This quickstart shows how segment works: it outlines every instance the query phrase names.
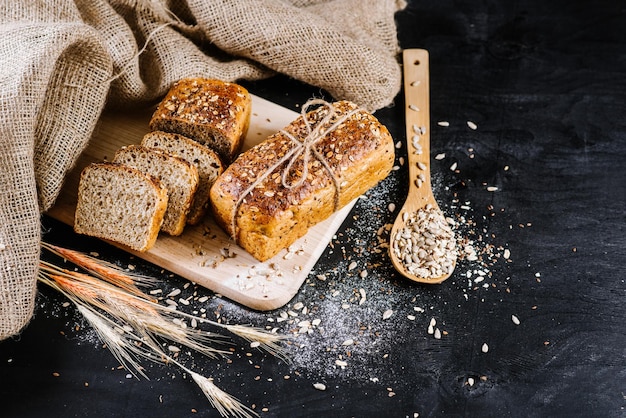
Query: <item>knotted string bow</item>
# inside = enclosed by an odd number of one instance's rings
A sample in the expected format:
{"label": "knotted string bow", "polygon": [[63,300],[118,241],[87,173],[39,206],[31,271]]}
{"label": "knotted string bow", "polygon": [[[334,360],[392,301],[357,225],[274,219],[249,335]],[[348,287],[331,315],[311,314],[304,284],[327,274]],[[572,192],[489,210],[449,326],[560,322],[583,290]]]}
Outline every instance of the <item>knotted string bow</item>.
{"label": "knotted string bow", "polygon": [[[240,206],[249,194],[270,175],[282,165],[287,163],[281,175],[281,185],[287,189],[291,189],[301,186],[307,178],[309,162],[312,156],[318,160],[329,174],[335,188],[334,201],[334,211],[338,210],[340,185],[338,180],[325,157],[316,149],[315,145],[327,135],[335,130],[353,115],[363,109],[357,108],[350,111],[340,117],[328,127],[324,129],[336,115],[337,109],[333,104],[321,99],[310,99],[301,107],[301,116],[306,128],[307,135],[303,139],[299,139],[284,129],[278,131],[291,140],[294,146],[281,158],[272,165],[243,192],[233,208],[231,219],[232,238],[236,241],[236,215]],[[320,121],[313,125],[307,116],[309,108],[317,105],[321,105],[327,108],[328,112]],[[303,161],[303,167],[302,172],[297,180],[289,182],[293,169],[293,165],[301,156]]]}

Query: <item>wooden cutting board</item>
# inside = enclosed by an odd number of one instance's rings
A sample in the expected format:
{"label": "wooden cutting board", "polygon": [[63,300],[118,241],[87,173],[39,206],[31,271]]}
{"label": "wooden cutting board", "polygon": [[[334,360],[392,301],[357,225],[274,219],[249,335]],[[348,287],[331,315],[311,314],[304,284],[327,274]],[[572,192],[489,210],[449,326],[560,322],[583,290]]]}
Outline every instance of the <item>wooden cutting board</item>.
{"label": "wooden cutting board", "polygon": [[[266,262],[259,262],[233,242],[208,216],[204,222],[195,226],[187,226],[183,234],[177,237],[161,234],[153,248],[147,252],[140,253],[121,246],[124,250],[250,308],[265,311],[280,308],[289,302],[297,292],[354,204],[353,202],[324,221],[311,228],[307,234],[290,247]],[[76,166],[69,176],[55,205],[47,214],[69,225],[73,225],[79,176],[83,167],[94,161],[111,160],[116,150],[123,146],[140,142],[144,134],[148,132],[148,123],[154,109],[143,109],[133,112],[103,114],[86,150],[82,154]],[[242,149],[248,149],[289,124],[297,117],[297,113],[254,95],[252,99],[253,106],[250,127]]]}

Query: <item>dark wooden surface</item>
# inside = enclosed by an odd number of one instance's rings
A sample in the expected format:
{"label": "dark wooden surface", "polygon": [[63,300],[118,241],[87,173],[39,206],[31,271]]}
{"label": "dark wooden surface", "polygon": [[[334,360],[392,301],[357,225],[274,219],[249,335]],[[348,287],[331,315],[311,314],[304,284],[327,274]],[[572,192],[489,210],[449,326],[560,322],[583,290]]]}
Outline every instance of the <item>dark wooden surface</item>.
{"label": "dark wooden surface", "polygon": [[[225,321],[274,327],[293,338],[286,347],[293,363],[287,364],[236,341],[230,361],[185,355],[184,359],[198,371],[215,377],[217,384],[266,417],[472,416],[491,417],[626,417],[626,238],[626,5],[618,1],[581,2],[524,0],[513,2],[413,2],[397,16],[401,46],[430,50],[433,175],[436,196],[446,214],[459,222],[457,234],[473,241],[482,259],[460,261],[453,276],[440,286],[417,285],[402,279],[389,266],[386,254],[378,252],[376,231],[394,218],[387,205],[392,202],[400,208],[408,179],[403,166],[360,201],[295,299],[284,309],[267,313],[252,312],[193,285],[184,291],[211,296],[202,306]],[[19,337],[0,343],[0,417],[209,417],[218,416],[191,380],[171,367],[145,364],[150,380],[129,379],[71,306],[49,289],[40,288],[35,318]],[[168,281],[169,287],[182,287],[185,282],[97,241],[76,236],[68,228],[44,216],[45,240],[70,247],[99,253],[100,257]],[[293,109],[314,95],[327,97],[321,90],[281,77],[246,85],[254,93]],[[375,113],[398,140],[403,140],[402,95],[395,105]],[[295,335],[299,320],[322,320],[308,335]],[[432,317],[444,335],[438,340],[426,331]],[[300,315],[288,321],[275,322],[289,308]],[[313,383],[325,383],[326,391],[315,390]],[[390,319],[381,319],[386,309],[394,310]],[[334,363],[338,358],[348,362],[344,369]],[[474,121],[479,128],[471,130],[465,122]],[[437,121],[449,121],[450,127],[437,126]],[[341,346],[349,338],[356,342],[350,346]],[[359,288],[368,296],[362,304]],[[398,162],[406,150],[398,149]],[[487,274],[477,282],[479,270]],[[308,308],[304,315],[296,303]]]}

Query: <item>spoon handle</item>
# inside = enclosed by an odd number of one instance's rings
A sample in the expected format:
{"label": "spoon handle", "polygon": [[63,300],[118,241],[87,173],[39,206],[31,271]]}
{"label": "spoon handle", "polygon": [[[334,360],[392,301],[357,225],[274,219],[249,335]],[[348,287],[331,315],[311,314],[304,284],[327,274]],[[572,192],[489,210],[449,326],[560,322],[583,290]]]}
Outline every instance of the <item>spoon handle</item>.
{"label": "spoon handle", "polygon": [[405,49],[403,53],[403,66],[404,76],[406,128],[408,166],[409,166],[410,189],[419,189],[410,191],[409,196],[418,195],[422,201],[417,204],[422,206],[433,200],[431,188],[430,171],[430,118],[429,105],[430,101],[429,94],[429,55],[427,50],[421,49]]}

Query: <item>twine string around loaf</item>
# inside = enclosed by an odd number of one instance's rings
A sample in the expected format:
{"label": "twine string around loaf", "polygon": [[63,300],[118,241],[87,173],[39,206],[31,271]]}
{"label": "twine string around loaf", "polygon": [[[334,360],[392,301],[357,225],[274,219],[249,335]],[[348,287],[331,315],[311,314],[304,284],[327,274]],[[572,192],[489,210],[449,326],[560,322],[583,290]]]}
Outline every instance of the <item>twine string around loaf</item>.
{"label": "twine string around loaf", "polygon": [[[321,99],[310,99],[301,107],[301,116],[305,124],[307,134],[302,140],[283,129],[278,131],[291,140],[294,145],[287,153],[253,181],[251,185],[245,189],[234,206],[231,216],[231,238],[236,241],[236,214],[247,196],[270,175],[283,164],[288,163],[281,174],[281,184],[287,189],[292,189],[301,186],[308,176],[308,164],[312,156],[318,160],[329,174],[334,186],[334,203],[333,212],[338,209],[339,201],[340,183],[325,157],[315,148],[316,144],[327,135],[335,130],[352,116],[363,109],[357,108],[352,110],[343,115],[324,130],[324,126],[329,123],[336,114],[337,110],[333,104]],[[328,113],[318,122],[313,126],[307,116],[309,107],[319,105],[328,108]],[[297,180],[289,182],[289,176],[293,170],[293,166],[300,156],[304,162],[302,172]]]}

